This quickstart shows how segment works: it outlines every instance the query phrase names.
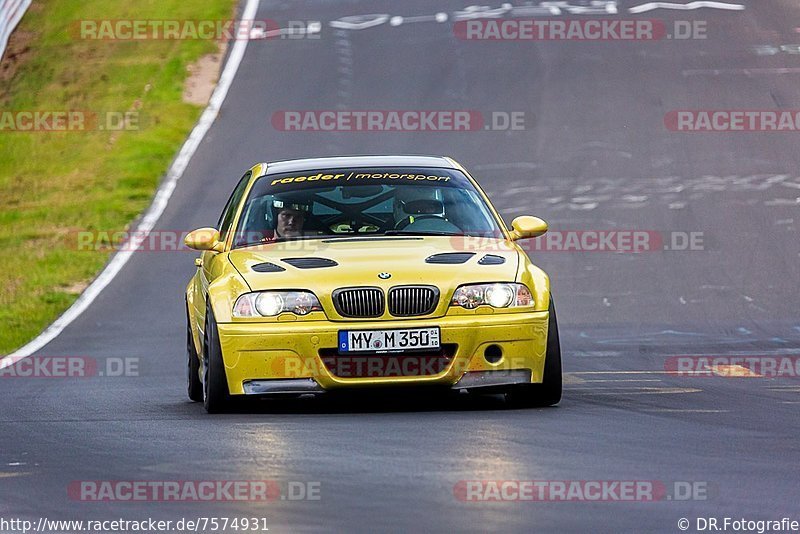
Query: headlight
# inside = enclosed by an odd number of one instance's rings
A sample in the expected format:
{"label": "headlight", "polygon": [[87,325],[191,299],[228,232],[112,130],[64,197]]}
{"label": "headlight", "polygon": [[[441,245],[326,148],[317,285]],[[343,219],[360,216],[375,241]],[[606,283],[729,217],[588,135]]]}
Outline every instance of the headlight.
{"label": "headlight", "polygon": [[497,308],[532,306],[533,300],[530,290],[524,284],[512,283],[492,283],[490,284],[477,284],[460,286],[455,292],[451,302],[451,306],[458,306],[468,309],[473,309],[485,304]]}
{"label": "headlight", "polygon": [[284,308],[285,303],[283,296],[279,293],[268,292],[270,293],[262,293],[257,295],[255,299],[255,308],[257,312],[263,316],[274,316],[279,314]]}
{"label": "headlight", "polygon": [[266,291],[242,294],[237,300],[233,309],[233,316],[238,318],[271,317],[287,312],[302,316],[314,311],[321,311],[322,308],[317,298],[313,293],[306,291]]}

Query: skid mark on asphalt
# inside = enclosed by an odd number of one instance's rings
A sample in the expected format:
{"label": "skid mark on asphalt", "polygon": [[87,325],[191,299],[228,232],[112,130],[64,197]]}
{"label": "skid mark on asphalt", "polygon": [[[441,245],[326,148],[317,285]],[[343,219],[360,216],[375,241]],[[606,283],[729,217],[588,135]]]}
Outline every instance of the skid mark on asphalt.
{"label": "skid mark on asphalt", "polygon": [[[626,375],[633,374],[631,375],[646,374],[669,375],[676,375],[676,372],[657,370],[634,370],[632,371],[591,371],[573,372],[568,374],[575,375]],[[686,374],[691,374],[706,375],[708,372],[694,371],[683,372],[682,370],[681,375]]]}
{"label": "skid mark on asphalt", "polygon": [[796,393],[800,393],[800,386],[769,386],[767,389],[771,391],[779,392]]}
{"label": "skid mark on asphalt", "polygon": [[31,474],[28,472],[0,472],[0,479],[7,478],[11,478],[28,475]]}
{"label": "skid mark on asphalt", "polygon": [[[793,394],[800,393],[800,386],[796,385],[776,385],[772,386],[768,386],[766,389],[773,393],[781,394],[784,393]],[[781,397],[777,400],[779,404],[790,404],[788,405],[800,404],[800,400],[783,400],[787,397]]]}
{"label": "skid mark on asphalt", "polygon": [[726,75],[743,75],[749,77],[760,75],[773,75],[796,74],[800,74],[800,68],[786,67],[788,68],[744,68],[722,69],[688,69],[681,71],[684,77],[688,76],[709,75],[715,76]]}
{"label": "skid mark on asphalt", "polygon": [[661,380],[657,378],[600,378],[596,379],[590,378],[582,378],[574,375],[581,374],[581,372],[577,372],[575,373],[564,373],[563,378],[563,384],[570,384],[598,383],[619,382],[661,382]]}
{"label": "skid mark on asphalt", "polygon": [[[793,174],[764,173],[722,175],[718,176],[709,174],[683,176],[670,174],[642,180],[608,177],[593,178],[590,184],[566,177],[558,183],[545,186],[531,184],[529,178],[510,180],[503,187],[487,188],[491,196],[502,199],[519,199],[521,193],[537,196],[550,212],[567,211],[590,211],[597,208],[634,209],[644,209],[656,206],[663,206],[672,209],[682,209],[692,202],[723,194],[732,195],[739,193],[754,194],[746,200],[769,205],[793,207],[799,205],[796,197],[784,198],[780,195],[788,192],[787,188],[800,188],[800,178]],[[562,161],[578,161],[588,158],[597,159],[597,148],[582,144],[563,156]],[[501,206],[511,214],[532,209],[530,203],[512,203]],[[615,151],[603,150],[603,156],[628,159]],[[551,169],[543,162],[537,172],[547,174]],[[507,169],[511,171],[518,170],[522,173],[534,171],[526,169]],[[739,196],[732,196],[733,200],[741,200]]]}
{"label": "skid mark on asphalt", "polygon": [[646,382],[661,382],[661,379],[600,379],[598,380],[582,380],[581,383],[624,383],[633,382],[637,383]]}
{"label": "skid mark on asphalt", "polygon": [[667,394],[681,394],[702,392],[702,390],[697,388],[688,388],[666,387],[660,388],[654,387],[650,388],[644,387],[642,388],[584,388],[570,388],[569,390],[571,395],[586,396],[609,395],[619,396],[640,395]]}
{"label": "skid mark on asphalt", "polygon": [[563,384],[581,384],[587,381],[578,377],[574,376],[574,373],[564,373],[562,378]]}
{"label": "skid mark on asphalt", "polygon": [[[760,374],[756,373],[746,367],[737,365],[716,365],[704,370],[683,372],[678,374],[673,371],[647,370],[615,371],[578,371],[564,374],[565,391],[574,396],[585,396],[608,395],[621,396],[659,394],[681,394],[702,392],[702,389],[694,388],[613,385],[617,383],[663,382],[658,378],[645,378],[653,375],[686,376],[698,376],[709,377],[709,373],[713,373],[714,377],[727,378],[765,378]],[[645,410],[650,412],[677,413],[726,413],[730,410],[695,408],[686,409],[654,408]],[[765,389],[773,393],[800,393],[800,385],[768,385]],[[800,404],[800,401],[775,398],[777,404]],[[640,375],[644,378],[606,378],[606,375],[613,376]],[[591,384],[604,384],[598,387]]]}
{"label": "skid mark on asphalt", "polygon": [[676,409],[659,408],[655,409],[646,409],[642,411],[648,412],[657,413],[729,413],[729,410],[705,409]]}

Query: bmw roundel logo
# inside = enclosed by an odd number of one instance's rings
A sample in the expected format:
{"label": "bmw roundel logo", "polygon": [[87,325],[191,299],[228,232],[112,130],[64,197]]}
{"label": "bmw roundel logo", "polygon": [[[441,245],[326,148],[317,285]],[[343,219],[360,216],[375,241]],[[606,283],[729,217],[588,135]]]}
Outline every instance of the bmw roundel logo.
{"label": "bmw roundel logo", "polygon": [[392,275],[390,273],[386,272],[382,272],[378,274],[378,277],[381,279],[387,279],[391,278]]}

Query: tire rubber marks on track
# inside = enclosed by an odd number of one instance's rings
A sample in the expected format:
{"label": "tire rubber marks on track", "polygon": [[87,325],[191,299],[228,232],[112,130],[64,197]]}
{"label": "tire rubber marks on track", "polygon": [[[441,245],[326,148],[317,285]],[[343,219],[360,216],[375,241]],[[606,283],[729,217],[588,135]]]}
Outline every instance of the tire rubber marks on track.
{"label": "tire rubber marks on track", "polygon": [[[800,177],[788,174],[755,173],[746,175],[729,175],[721,176],[711,175],[689,176],[671,175],[655,177],[651,179],[631,181],[624,178],[593,178],[592,184],[579,184],[568,178],[552,186],[522,185],[522,181],[511,181],[504,190],[496,189],[489,195],[501,198],[502,208],[510,214],[530,211],[530,205],[505,200],[519,198],[521,194],[536,194],[550,211],[589,211],[601,207],[609,207],[623,209],[646,209],[655,204],[673,209],[684,209],[690,201],[696,201],[721,193],[762,192],[782,187],[800,190]],[[592,153],[585,153],[579,147],[573,154],[564,155],[565,160],[579,160],[584,157],[590,157]],[[778,201],[777,205],[796,206],[800,202],[793,198]],[[544,168],[546,173],[549,167],[539,166]]]}
{"label": "tire rubber marks on track", "polygon": [[713,76],[728,75],[743,75],[749,77],[764,75],[788,75],[800,74],[800,68],[794,67],[777,67],[773,68],[740,68],[718,69],[689,69],[681,71],[684,77],[709,75]]}
{"label": "tire rubber marks on track", "polygon": [[703,392],[697,388],[688,388],[664,387],[662,388],[639,388],[617,389],[609,390],[609,388],[583,388],[585,389],[569,388],[570,395],[587,396],[598,396],[596,395],[609,396],[649,395],[658,394],[682,394]]}
{"label": "tire rubber marks on track", "polygon": [[[700,392],[703,390],[696,388],[665,387],[651,386],[615,385],[608,383],[621,382],[660,382],[660,379],[642,378],[606,379],[603,375],[634,375],[669,374],[663,371],[583,371],[583,372],[564,373],[564,384],[571,386],[567,389],[573,394],[582,396],[589,395],[617,395],[621,396],[634,395],[667,394],[679,394]],[[599,375],[604,378],[596,379],[589,378],[594,375]],[[592,385],[597,382],[605,384],[601,386]]]}
{"label": "tire rubber marks on track", "polygon": [[[619,13],[618,3],[613,0],[594,0],[588,5],[573,5],[566,1],[543,1],[536,5],[514,6],[507,2],[496,8],[480,5],[472,5],[453,12],[452,17],[444,12],[438,12],[432,15],[424,15],[405,17],[381,13],[346,16],[328,23],[333,28],[344,30],[362,30],[388,24],[392,26],[418,22],[431,22],[444,23],[451,18],[456,21],[495,18],[501,18],[507,15],[515,17],[575,15],[614,15]],[[709,1],[697,1],[686,4],[667,2],[650,2],[628,8],[628,12],[636,14],[662,9],[675,10],[694,10],[705,8],[732,11],[742,11],[746,9],[746,5],[723,2]]]}
{"label": "tire rubber marks on track", "polygon": [[712,414],[725,413],[729,413],[729,410],[709,409],[673,409],[660,408],[656,409],[646,409],[642,411],[653,413],[708,413]]}

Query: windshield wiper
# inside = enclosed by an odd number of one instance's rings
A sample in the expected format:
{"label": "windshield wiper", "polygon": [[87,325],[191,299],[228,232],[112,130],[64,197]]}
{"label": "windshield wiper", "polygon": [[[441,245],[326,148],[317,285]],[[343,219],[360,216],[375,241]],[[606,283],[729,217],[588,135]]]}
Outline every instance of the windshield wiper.
{"label": "windshield wiper", "polygon": [[383,233],[366,234],[352,233],[335,235],[315,235],[292,237],[282,237],[266,241],[255,241],[242,244],[237,244],[234,248],[242,248],[254,246],[279,243],[289,241],[294,241],[315,239],[334,240],[371,239],[378,239],[382,237],[401,236],[460,236],[465,234],[460,234],[448,232],[422,231],[389,230]]}
{"label": "windshield wiper", "polygon": [[268,240],[269,241],[254,241],[236,245],[232,248],[242,248],[252,246],[272,244],[290,241],[295,241],[317,239],[326,239],[333,236],[327,235],[306,235],[308,236],[286,237],[280,237]]}
{"label": "windshield wiper", "polygon": [[424,231],[414,231],[392,230],[387,230],[383,235],[390,236],[456,236],[463,235],[463,234],[448,232]]}

